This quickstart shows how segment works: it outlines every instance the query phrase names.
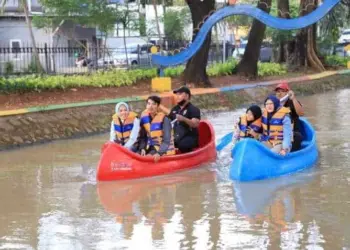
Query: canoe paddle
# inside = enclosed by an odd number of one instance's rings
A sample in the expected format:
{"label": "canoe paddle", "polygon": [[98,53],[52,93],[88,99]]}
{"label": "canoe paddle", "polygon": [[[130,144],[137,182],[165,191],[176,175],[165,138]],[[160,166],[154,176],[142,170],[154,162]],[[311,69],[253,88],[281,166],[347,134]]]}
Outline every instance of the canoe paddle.
{"label": "canoe paddle", "polygon": [[227,134],[221,138],[217,146],[216,145],[216,150],[219,151],[220,151],[224,148],[231,142],[232,142],[233,132],[231,132]]}

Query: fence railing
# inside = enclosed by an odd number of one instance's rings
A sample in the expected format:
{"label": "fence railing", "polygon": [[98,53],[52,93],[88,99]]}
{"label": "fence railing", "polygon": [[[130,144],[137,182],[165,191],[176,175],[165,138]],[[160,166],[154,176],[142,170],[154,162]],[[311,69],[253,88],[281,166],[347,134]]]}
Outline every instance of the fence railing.
{"label": "fence railing", "polygon": [[[51,47],[46,44],[36,47],[38,53],[41,66],[47,74],[82,74],[98,70],[107,70],[113,68],[121,68],[125,69],[154,67],[151,58],[150,45],[140,45],[136,47],[118,48],[88,47]],[[40,68],[34,56],[35,49],[31,46],[14,48],[0,46],[0,75],[5,75],[28,74],[39,73]],[[223,58],[223,45],[219,46],[212,44],[209,53],[208,63],[222,62]],[[178,53],[180,48],[186,47],[189,43],[183,42],[168,43],[162,49],[160,53],[165,55],[169,55]],[[226,48],[226,59],[232,56],[233,47],[229,45]]]}

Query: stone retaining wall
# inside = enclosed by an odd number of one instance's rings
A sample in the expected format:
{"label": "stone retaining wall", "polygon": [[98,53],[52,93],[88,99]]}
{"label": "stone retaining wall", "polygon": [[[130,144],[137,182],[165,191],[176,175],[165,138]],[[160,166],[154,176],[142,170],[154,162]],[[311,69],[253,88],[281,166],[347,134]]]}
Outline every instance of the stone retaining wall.
{"label": "stone retaining wall", "polygon": [[[53,140],[77,137],[85,135],[95,134],[109,131],[111,119],[115,105],[109,104],[107,105],[100,105],[41,112],[18,115],[0,117],[0,150],[26,145],[51,141]],[[192,102],[203,110],[215,110],[224,108],[229,109],[234,109],[248,105],[252,103],[262,103],[265,97],[274,90],[272,86],[253,88],[236,91],[224,92],[193,96]],[[296,83],[290,84],[297,95],[314,94],[341,88],[345,88],[350,87],[350,75],[337,75],[300,84]],[[145,108],[145,101],[136,101],[129,104],[135,112],[140,112]],[[164,102],[168,107],[171,102],[171,97],[165,98]]]}

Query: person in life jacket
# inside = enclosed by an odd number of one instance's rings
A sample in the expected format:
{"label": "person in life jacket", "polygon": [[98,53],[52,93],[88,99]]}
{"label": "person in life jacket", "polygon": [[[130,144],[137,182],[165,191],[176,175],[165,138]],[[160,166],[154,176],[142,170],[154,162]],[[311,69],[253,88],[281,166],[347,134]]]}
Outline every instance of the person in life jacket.
{"label": "person in life jacket", "polygon": [[281,106],[285,107],[290,108],[291,112],[292,113],[290,113],[293,126],[293,140],[291,152],[296,151],[300,149],[301,147],[301,143],[303,139],[303,137],[300,131],[300,123],[299,116],[304,116],[304,110],[301,104],[297,99],[294,93],[290,88],[287,82],[284,81],[277,85],[275,89],[276,97],[280,99],[281,101]]}
{"label": "person in life jacket", "polygon": [[161,105],[160,107],[163,112],[167,114],[169,119],[174,123],[174,133],[175,147],[182,153],[186,153],[191,152],[199,146],[199,133],[198,128],[200,121],[201,117],[201,113],[200,109],[191,103],[191,92],[189,88],[185,86],[179,88],[174,90],[175,98],[177,104],[170,110],[165,107]]}
{"label": "person in life jacket", "polygon": [[146,110],[142,113],[140,122],[141,126],[140,139],[140,143],[139,147],[141,151],[141,155],[154,155],[154,161],[158,162],[162,155],[174,155],[175,151],[173,139],[173,135],[171,123],[164,113],[158,111],[159,106],[161,101],[160,97],[156,96],[150,96],[147,100]]}
{"label": "person in life jacket", "polygon": [[277,97],[273,96],[269,96],[264,102],[265,106],[262,117],[263,134],[261,137],[261,141],[274,152],[281,155],[285,155],[290,152],[291,148],[293,132],[292,131],[292,127],[290,115],[290,109],[282,106],[280,106],[280,101]]}
{"label": "person in life jacket", "polygon": [[128,104],[124,102],[121,102],[116,105],[115,109],[115,113],[112,118],[111,126],[110,131],[110,141],[117,143],[135,152],[136,152],[136,145],[138,138],[140,127],[140,121],[138,118],[136,113],[130,111]]}
{"label": "person in life jacket", "polygon": [[257,105],[252,105],[247,109],[246,113],[242,115],[239,119],[238,123],[235,124],[235,132],[234,141],[239,140],[243,138],[252,138],[259,139],[261,134],[262,134],[262,126],[261,119],[262,113],[261,108]]}

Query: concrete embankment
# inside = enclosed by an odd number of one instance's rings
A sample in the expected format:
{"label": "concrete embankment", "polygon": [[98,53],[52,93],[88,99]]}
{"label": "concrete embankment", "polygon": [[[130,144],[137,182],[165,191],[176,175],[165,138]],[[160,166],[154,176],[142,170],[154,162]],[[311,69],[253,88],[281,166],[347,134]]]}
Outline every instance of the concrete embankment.
{"label": "concrete embankment", "polygon": [[[0,150],[21,146],[61,139],[77,137],[93,134],[105,132],[109,130],[112,115],[113,115],[115,104],[120,101],[127,101],[135,112],[141,112],[145,107],[145,100],[148,96],[141,96],[139,97],[125,98],[79,103],[33,107],[25,109],[0,111]],[[307,95],[326,92],[337,89],[350,87],[350,70],[345,70],[341,71],[334,71],[288,79],[283,79],[270,82],[263,82],[251,84],[240,84],[222,88],[202,89],[192,89],[193,95],[192,102],[203,110],[232,109],[243,107],[252,103],[261,103],[268,94],[272,92],[275,85],[282,81],[287,81],[290,85],[297,95]],[[162,101],[165,106],[171,107],[173,98],[171,93],[161,93]]]}

